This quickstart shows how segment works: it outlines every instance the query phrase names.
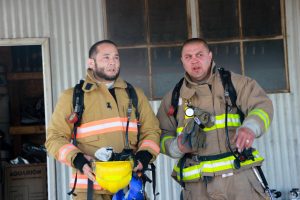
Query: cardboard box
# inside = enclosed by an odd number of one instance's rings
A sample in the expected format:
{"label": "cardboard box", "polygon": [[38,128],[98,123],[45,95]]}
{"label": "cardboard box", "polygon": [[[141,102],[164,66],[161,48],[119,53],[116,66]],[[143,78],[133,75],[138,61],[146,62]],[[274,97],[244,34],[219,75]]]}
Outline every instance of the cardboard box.
{"label": "cardboard box", "polygon": [[8,165],[4,167],[5,180],[4,184],[5,192],[5,199],[8,200],[47,200],[47,176],[46,163],[40,164],[18,165]]}

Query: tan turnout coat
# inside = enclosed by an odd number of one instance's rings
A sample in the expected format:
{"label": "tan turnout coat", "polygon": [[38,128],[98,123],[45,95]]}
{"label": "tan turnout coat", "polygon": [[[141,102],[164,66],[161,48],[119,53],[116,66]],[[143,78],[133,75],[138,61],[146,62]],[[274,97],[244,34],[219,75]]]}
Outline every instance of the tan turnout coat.
{"label": "tan turnout coat", "polygon": [[[73,112],[73,88],[65,90],[60,96],[47,129],[46,147],[49,154],[53,156],[58,160],[63,163],[73,167],[73,161],[79,151],[93,157],[96,150],[102,147],[113,147],[115,152],[121,152],[125,144],[125,134],[127,118],[127,110],[129,103],[128,95],[125,89],[128,85],[119,77],[115,82],[113,86],[115,91],[116,101],[107,88],[105,84],[96,82],[90,70],[89,71],[83,86],[84,94],[84,110],[80,128],[78,126],[77,141],[78,145],[75,147],[71,142],[73,125],[67,121],[68,116]],[[140,114],[140,120],[141,125],[140,132],[140,140],[138,144],[137,139],[137,123],[135,113],[135,108],[133,108],[129,125],[129,146],[136,152],[142,150],[148,150],[153,156],[153,162],[159,153],[159,140],[161,132],[159,128],[158,121],[151,108],[147,98],[140,88],[135,88],[138,98],[138,110]],[[86,178],[79,173],[79,180],[83,179],[84,183],[81,188],[86,188]],[[108,193],[104,191],[101,191],[100,187],[95,184],[96,192]],[[70,184],[71,188],[73,185],[74,177],[72,177]],[[80,190],[81,186],[79,181],[76,188]]]}

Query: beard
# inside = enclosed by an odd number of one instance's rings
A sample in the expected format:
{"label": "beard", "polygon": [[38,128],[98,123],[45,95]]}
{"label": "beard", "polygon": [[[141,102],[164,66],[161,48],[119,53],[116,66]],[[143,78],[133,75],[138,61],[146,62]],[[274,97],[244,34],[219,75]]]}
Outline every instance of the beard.
{"label": "beard", "polygon": [[116,74],[112,75],[108,75],[105,73],[103,68],[98,68],[96,65],[96,70],[94,70],[94,74],[96,77],[97,78],[103,79],[107,81],[112,81],[116,80],[119,76],[120,72],[120,68],[118,69],[116,70],[118,70]]}

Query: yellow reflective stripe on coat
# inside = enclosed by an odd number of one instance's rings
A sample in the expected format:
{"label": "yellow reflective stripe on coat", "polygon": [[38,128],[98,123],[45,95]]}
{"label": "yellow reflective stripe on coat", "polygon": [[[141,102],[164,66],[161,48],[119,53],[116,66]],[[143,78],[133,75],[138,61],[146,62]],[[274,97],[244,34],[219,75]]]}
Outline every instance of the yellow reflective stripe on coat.
{"label": "yellow reflective stripe on coat", "polygon": [[[183,174],[183,181],[190,181],[192,180],[201,178],[203,173],[207,174],[205,175],[211,174],[209,175],[214,176],[215,173],[219,173],[223,171],[230,170],[235,170],[234,165],[235,156],[230,156],[225,158],[217,160],[207,161],[203,161],[196,165],[189,167],[185,168],[182,170]],[[264,158],[260,156],[258,151],[257,150],[253,152],[254,160],[248,160],[244,162],[241,162],[241,168],[246,167],[246,166],[261,163],[264,159]],[[180,180],[180,169],[177,164],[174,168],[174,170],[177,174],[177,179]]]}
{"label": "yellow reflective stripe on coat", "polygon": [[248,116],[255,115],[259,117],[264,123],[265,129],[266,130],[268,129],[270,125],[270,121],[269,116],[264,110],[260,109],[255,109],[251,111],[248,115]]}
{"label": "yellow reflective stripe on coat", "polygon": [[166,140],[176,138],[173,136],[167,136],[169,135],[165,136],[162,138],[160,144],[161,142],[161,152],[164,153],[166,152],[165,143]]}
{"label": "yellow reflective stripe on coat", "polygon": [[[225,128],[225,114],[223,114],[215,116],[214,126],[213,126],[209,128],[204,128],[203,130],[206,132],[212,131],[213,130]],[[228,114],[227,119],[227,126],[230,127],[237,127],[241,126],[240,118],[239,114]],[[178,134],[182,132],[184,128],[185,127],[178,127],[176,131],[177,133]]]}
{"label": "yellow reflective stripe on coat", "polygon": [[[225,120],[226,114],[221,114],[223,115],[219,115],[215,116],[215,119],[214,126],[213,126],[209,128],[204,128],[204,131],[207,132],[214,130],[219,129],[225,128]],[[239,114],[228,114],[227,117],[227,126],[230,127],[237,127],[241,126],[240,118]]]}

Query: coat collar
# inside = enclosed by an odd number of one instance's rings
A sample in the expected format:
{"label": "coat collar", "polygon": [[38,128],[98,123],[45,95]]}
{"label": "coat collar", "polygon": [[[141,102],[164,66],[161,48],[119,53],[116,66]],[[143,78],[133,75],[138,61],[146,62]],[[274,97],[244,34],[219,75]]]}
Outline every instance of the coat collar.
{"label": "coat collar", "polygon": [[[87,73],[85,81],[83,85],[83,88],[84,92],[89,92],[95,90],[97,88],[102,87],[106,88],[106,86],[105,84],[98,81],[96,79],[94,75],[92,70],[91,69],[87,69]],[[115,81],[113,85],[113,88],[126,88],[127,86],[126,82],[121,78],[119,76]]]}

